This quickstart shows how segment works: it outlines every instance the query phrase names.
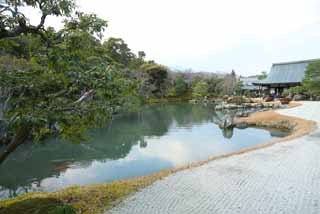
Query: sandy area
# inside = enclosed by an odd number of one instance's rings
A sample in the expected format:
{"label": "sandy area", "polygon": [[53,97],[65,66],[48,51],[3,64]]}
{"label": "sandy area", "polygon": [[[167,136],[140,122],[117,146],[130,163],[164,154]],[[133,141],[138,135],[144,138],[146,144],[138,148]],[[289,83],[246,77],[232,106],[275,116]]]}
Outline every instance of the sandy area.
{"label": "sandy area", "polygon": [[[237,155],[215,160],[196,168],[180,171],[154,183],[154,184],[131,196],[107,213],[135,213],[139,214],[168,213],[278,213],[299,213],[316,214],[320,213],[320,131],[319,127],[307,135],[301,136],[306,134],[302,123],[298,123],[302,126],[297,131],[298,135],[290,138],[284,143],[275,143],[271,146],[267,146]],[[282,115],[301,118],[314,121],[320,126],[320,102],[303,102],[301,106],[277,111]],[[283,120],[281,116],[275,114],[274,117]],[[259,122],[264,118],[260,115]]]}

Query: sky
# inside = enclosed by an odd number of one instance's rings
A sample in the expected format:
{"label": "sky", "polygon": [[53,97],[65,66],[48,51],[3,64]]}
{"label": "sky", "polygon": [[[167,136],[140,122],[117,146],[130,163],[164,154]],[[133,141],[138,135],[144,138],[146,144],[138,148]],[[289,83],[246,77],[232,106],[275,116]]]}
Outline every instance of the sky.
{"label": "sky", "polygon": [[[142,50],[146,52],[148,59],[152,59],[159,63],[173,68],[184,69],[191,68],[196,71],[217,72],[215,71],[230,72],[233,68],[237,74],[246,76],[256,74],[264,70],[269,71],[272,63],[309,59],[320,58],[320,0],[215,0],[96,0],[77,0],[78,7],[81,11],[98,14],[101,18],[108,20],[109,25],[105,33],[105,37],[122,37],[134,52]],[[51,19],[47,21],[49,25],[59,26],[58,19]]]}

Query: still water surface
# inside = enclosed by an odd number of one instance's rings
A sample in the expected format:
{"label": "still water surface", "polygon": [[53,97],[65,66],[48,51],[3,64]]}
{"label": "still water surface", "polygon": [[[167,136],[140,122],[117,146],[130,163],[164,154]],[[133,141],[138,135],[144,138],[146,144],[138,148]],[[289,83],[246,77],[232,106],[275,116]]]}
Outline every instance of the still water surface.
{"label": "still water surface", "polygon": [[89,131],[90,142],[77,145],[62,142],[57,139],[48,140],[44,145],[31,143],[21,146],[0,168],[0,200],[33,191],[53,191],[73,185],[80,185],[110,182],[118,179],[122,179],[149,174],[161,170],[178,167],[193,162],[206,159],[211,156],[227,153],[269,141],[276,138],[285,136],[287,133],[277,130],[273,131],[253,128],[226,130],[221,130],[214,122],[223,116],[223,112],[216,112],[207,107],[182,103],[178,104],[145,105],[139,112],[125,114],[117,117],[104,128]]}

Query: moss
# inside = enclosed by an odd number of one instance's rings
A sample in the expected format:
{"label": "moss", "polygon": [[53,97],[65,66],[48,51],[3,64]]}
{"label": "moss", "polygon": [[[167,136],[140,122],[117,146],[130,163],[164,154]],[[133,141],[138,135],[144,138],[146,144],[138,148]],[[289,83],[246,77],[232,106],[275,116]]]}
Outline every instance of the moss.
{"label": "moss", "polygon": [[104,211],[109,209],[123,198],[135,192],[170,174],[171,171],[164,171],[149,176],[141,177],[123,181],[118,181],[108,184],[103,184],[87,186],[75,186],[59,191],[51,193],[30,193],[0,202],[0,214],[33,214],[37,213],[42,214],[71,214],[75,213],[88,214],[96,214],[103,213]]}
{"label": "moss", "polygon": [[15,202],[14,203],[10,203],[1,213],[6,214],[13,214],[18,213],[29,214],[33,214],[37,213],[42,214],[75,214],[75,209],[71,206],[67,204],[64,204],[64,202],[55,198],[51,198],[49,197],[47,198],[33,198],[21,200],[14,200]]}

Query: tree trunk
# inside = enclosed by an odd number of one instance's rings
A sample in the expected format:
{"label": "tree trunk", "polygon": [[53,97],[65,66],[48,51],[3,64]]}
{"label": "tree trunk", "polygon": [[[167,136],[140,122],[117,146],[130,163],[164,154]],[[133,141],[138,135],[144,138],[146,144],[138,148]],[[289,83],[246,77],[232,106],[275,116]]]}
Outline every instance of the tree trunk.
{"label": "tree trunk", "polygon": [[16,130],[16,133],[14,137],[11,141],[9,145],[5,148],[4,152],[0,154],[0,166],[10,154],[16,150],[16,148],[25,142],[28,136],[28,129],[25,127],[21,127]]}

